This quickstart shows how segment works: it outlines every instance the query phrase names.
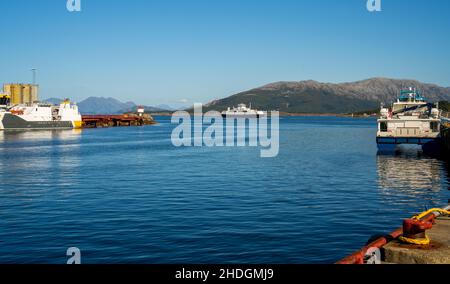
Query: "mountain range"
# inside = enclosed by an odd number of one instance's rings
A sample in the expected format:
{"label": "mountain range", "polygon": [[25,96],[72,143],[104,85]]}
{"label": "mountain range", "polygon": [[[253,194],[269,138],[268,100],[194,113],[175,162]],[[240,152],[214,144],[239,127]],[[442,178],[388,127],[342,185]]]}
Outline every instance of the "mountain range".
{"label": "mountain range", "polygon": [[[443,87],[433,84],[423,83],[413,80],[403,80],[383,78],[374,78],[355,82],[341,83],[323,83],[311,80],[291,82],[276,82],[236,94],[226,98],[212,101],[204,106],[204,111],[214,110],[221,111],[242,103],[251,104],[252,108],[263,110],[276,110],[287,113],[312,114],[333,114],[354,113],[374,110],[379,108],[380,103],[390,104],[397,99],[400,90],[409,87],[417,88],[430,102],[445,101],[450,101],[450,87]],[[133,102],[122,102],[114,98],[90,97],[78,103],[81,114],[117,114],[134,111],[138,106]],[[147,113],[165,112],[171,112],[177,109],[166,105],[144,106]],[[54,104],[61,103],[61,99],[51,98],[44,101]]]}
{"label": "mountain range", "polygon": [[277,110],[281,112],[292,113],[331,113],[336,114],[357,112],[378,109],[381,103],[389,104],[397,98],[401,89],[408,87],[417,88],[430,102],[445,101],[450,100],[450,87],[443,87],[433,84],[422,83],[414,80],[402,80],[383,78],[373,78],[361,81],[345,83],[323,83],[311,80],[307,81],[289,82],[277,82],[239,93],[223,99],[213,101],[206,105],[204,110],[214,110],[221,111],[240,103],[251,104],[253,108],[264,110]]}
{"label": "mountain range", "polygon": [[[118,100],[113,98],[95,97],[89,97],[82,101],[77,104],[81,114],[120,114],[128,112],[135,112],[138,106],[133,102],[122,102]],[[144,106],[146,112],[150,113],[161,112],[165,112],[172,111],[169,106],[158,106],[154,107],[152,106]],[[50,98],[43,101],[53,104],[58,104],[64,100],[56,98]]]}

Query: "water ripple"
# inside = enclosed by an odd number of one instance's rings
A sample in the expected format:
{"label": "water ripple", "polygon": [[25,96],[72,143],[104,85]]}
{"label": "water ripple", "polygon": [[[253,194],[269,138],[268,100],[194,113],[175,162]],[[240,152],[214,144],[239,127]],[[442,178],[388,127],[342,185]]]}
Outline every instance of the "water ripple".
{"label": "water ripple", "polygon": [[320,118],[282,118],[280,140],[280,155],[273,159],[261,159],[256,148],[176,148],[171,145],[170,134],[173,126],[167,118],[158,118],[162,123],[156,127],[100,129],[73,131],[1,132],[0,140],[0,263],[66,263],[65,250],[74,245],[81,249],[83,263],[331,263],[363,245],[371,235],[388,232],[400,225],[402,219],[426,207],[441,206],[449,199],[449,167],[445,162],[411,151],[389,156],[378,155],[374,141],[377,126],[372,119]]}

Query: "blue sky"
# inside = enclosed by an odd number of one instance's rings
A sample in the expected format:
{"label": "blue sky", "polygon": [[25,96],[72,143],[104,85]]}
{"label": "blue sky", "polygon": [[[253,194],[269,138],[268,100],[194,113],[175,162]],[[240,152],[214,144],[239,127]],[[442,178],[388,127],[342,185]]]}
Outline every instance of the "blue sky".
{"label": "blue sky", "polygon": [[275,81],[313,80],[332,82],[353,81],[377,76],[415,79],[450,87],[450,0],[382,0],[382,12],[368,13],[365,0],[211,0],[207,1],[141,0],[81,0],[83,12],[69,13],[66,9],[66,0],[0,0],[1,21],[0,28],[0,82],[28,82],[32,79],[30,68],[38,68],[38,82],[41,86],[41,97],[68,97],[78,100],[91,96],[105,96],[148,105],[205,102]]}

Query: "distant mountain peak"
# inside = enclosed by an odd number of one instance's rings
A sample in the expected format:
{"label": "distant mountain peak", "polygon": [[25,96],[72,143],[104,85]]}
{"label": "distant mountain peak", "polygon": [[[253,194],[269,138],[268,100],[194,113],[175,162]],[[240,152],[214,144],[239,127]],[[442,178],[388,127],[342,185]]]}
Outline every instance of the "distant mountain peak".
{"label": "distant mountain peak", "polygon": [[[130,101],[124,103],[114,98],[110,97],[97,97],[91,96],[82,101],[77,104],[81,113],[84,114],[120,114],[128,112],[133,112],[137,110],[137,106],[134,102]],[[169,110],[156,107],[148,106],[144,106],[146,112],[165,112]],[[59,104],[63,99],[54,98],[50,98],[43,101],[54,104]]]}
{"label": "distant mountain peak", "polygon": [[50,104],[57,105],[61,103],[61,102],[65,100],[57,98],[56,98],[49,98],[42,101]]}
{"label": "distant mountain peak", "polygon": [[80,111],[84,114],[111,114],[120,113],[127,109],[131,109],[136,106],[133,102],[124,103],[114,98],[110,97],[107,98],[103,97],[89,97],[78,104]]}

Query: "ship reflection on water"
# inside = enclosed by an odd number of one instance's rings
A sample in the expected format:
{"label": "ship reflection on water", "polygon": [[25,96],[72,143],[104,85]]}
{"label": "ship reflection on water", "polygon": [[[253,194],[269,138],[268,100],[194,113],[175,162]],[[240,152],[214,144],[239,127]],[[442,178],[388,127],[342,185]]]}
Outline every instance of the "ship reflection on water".
{"label": "ship reflection on water", "polygon": [[60,140],[67,140],[78,139],[82,133],[82,129],[70,129],[66,130],[45,130],[11,131],[0,131],[0,142],[14,141],[41,140],[51,140],[55,139]]}
{"label": "ship reflection on water", "polygon": [[2,181],[2,188],[4,193],[8,192],[25,196],[33,196],[42,186],[51,182],[56,189],[67,189],[70,185],[74,184],[81,171],[79,154],[80,148],[81,130],[39,130],[37,131],[0,131],[0,175],[9,178]]}
{"label": "ship reflection on water", "polygon": [[436,194],[445,188],[449,189],[449,168],[447,162],[428,156],[416,148],[404,148],[391,154],[382,153],[378,153],[377,158],[377,163],[378,183],[379,189],[386,202],[398,204],[424,202],[420,205],[431,205],[442,206],[442,202],[446,201],[435,199]]}

